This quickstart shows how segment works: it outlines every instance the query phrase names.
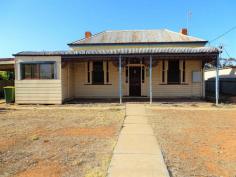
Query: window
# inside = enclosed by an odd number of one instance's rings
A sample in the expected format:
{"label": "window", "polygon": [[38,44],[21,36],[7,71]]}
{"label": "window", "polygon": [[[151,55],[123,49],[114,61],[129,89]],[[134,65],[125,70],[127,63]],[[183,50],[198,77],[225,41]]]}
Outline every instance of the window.
{"label": "window", "polygon": [[127,65],[126,67],[126,78],[125,82],[128,83],[128,78],[129,80],[128,76],[129,78],[128,74],[129,76],[128,70],[129,72],[128,67]]}
{"label": "window", "polygon": [[185,82],[186,78],[185,80],[185,68],[186,64],[184,59],[183,61],[182,72],[182,82]]}
{"label": "window", "polygon": [[106,61],[106,82],[109,83],[109,61]]}
{"label": "window", "polygon": [[193,71],[192,76],[192,82],[194,83],[201,82],[202,78],[201,76],[201,72],[199,71]]}
{"label": "window", "polygon": [[162,60],[162,81],[164,84],[165,80],[165,60]]}
{"label": "window", "polygon": [[180,84],[180,73],[179,64],[179,60],[169,60],[168,65],[168,84]]}
{"label": "window", "polygon": [[94,63],[93,61],[93,65],[92,78],[92,83],[95,84],[104,84],[104,75],[103,66],[103,62],[101,61],[95,61]]}
{"label": "window", "polygon": [[87,82],[90,83],[90,62],[87,62]]}
{"label": "window", "polygon": [[146,82],[145,81],[145,68],[146,67],[142,66],[142,83]]}
{"label": "window", "polygon": [[24,63],[22,64],[21,65],[21,78],[24,79],[55,79],[54,64],[55,63]]}

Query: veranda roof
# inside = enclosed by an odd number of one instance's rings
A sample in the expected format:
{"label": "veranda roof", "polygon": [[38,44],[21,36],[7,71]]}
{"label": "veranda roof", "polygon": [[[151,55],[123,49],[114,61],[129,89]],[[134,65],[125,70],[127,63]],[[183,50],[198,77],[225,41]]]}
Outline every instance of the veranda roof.
{"label": "veranda roof", "polygon": [[132,48],[112,49],[105,49],[87,50],[83,50],[75,51],[71,50],[63,51],[23,51],[13,55],[16,56],[79,56],[108,55],[160,55],[177,54],[181,54],[186,55],[190,54],[199,55],[218,55],[219,53],[219,49],[214,47],[202,47],[190,48],[178,47],[180,48],[175,47],[171,47],[165,48],[167,47],[163,48]]}

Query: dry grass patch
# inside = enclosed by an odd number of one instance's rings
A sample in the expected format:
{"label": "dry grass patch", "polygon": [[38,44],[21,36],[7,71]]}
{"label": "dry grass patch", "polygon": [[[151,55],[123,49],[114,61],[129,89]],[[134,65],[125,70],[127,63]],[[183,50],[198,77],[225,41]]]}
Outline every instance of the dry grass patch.
{"label": "dry grass patch", "polygon": [[177,108],[174,106],[155,106],[149,107],[150,121],[154,129],[157,138],[162,148],[165,160],[170,171],[173,177],[230,177],[235,177],[236,175],[236,109],[231,106],[221,106],[221,108],[211,106],[193,105],[188,106],[184,105]]}
{"label": "dry grass patch", "polygon": [[3,109],[0,113],[0,177],[8,177],[12,176],[21,177],[70,177],[86,176],[96,172],[91,172],[91,168],[99,172],[98,175],[105,176],[107,170],[114,146],[117,140],[118,135],[123,122],[125,112],[124,107],[114,105],[105,109],[99,107],[91,109],[87,108],[86,109],[66,108],[56,107],[50,109],[38,106],[34,108],[22,108],[14,110],[8,109]]}

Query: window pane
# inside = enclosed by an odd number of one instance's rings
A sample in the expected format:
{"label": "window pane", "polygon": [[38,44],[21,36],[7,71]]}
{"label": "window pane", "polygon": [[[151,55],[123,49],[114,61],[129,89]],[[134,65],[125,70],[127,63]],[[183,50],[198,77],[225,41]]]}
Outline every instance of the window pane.
{"label": "window pane", "polygon": [[31,79],[31,65],[29,64],[23,64],[22,67],[22,79]]}
{"label": "window pane", "polygon": [[54,79],[54,65],[52,64],[40,64],[40,79]]}
{"label": "window pane", "polygon": [[180,82],[180,75],[179,62],[180,61],[176,60],[171,61],[171,59],[168,63],[168,84],[179,84]]}
{"label": "window pane", "polygon": [[21,75],[22,79],[54,79],[54,64],[49,63],[45,64],[33,63],[29,63],[31,64],[22,64],[21,71]]}
{"label": "window pane", "polygon": [[109,62],[107,60],[106,65],[106,82],[109,83]]}
{"label": "window pane", "polygon": [[31,64],[31,70],[32,74],[31,72],[32,79],[39,79],[39,65],[37,64]]}
{"label": "window pane", "polygon": [[145,69],[143,65],[142,67],[142,83],[146,82],[145,81]]}
{"label": "window pane", "polygon": [[104,84],[104,75],[103,66],[103,62],[101,61],[97,62],[93,62],[93,67],[92,78],[93,80],[91,81],[95,84]]}

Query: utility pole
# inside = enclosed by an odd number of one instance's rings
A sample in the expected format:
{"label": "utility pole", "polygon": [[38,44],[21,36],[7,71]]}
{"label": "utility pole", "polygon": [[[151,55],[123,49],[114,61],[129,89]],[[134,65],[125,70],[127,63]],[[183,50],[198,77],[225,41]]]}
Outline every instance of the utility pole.
{"label": "utility pole", "polygon": [[215,102],[216,100],[216,105],[220,104],[219,103],[219,71],[220,59],[222,51],[223,46],[221,44],[219,47],[219,55],[217,56],[216,67],[216,71],[215,86],[215,100],[216,98]]}

